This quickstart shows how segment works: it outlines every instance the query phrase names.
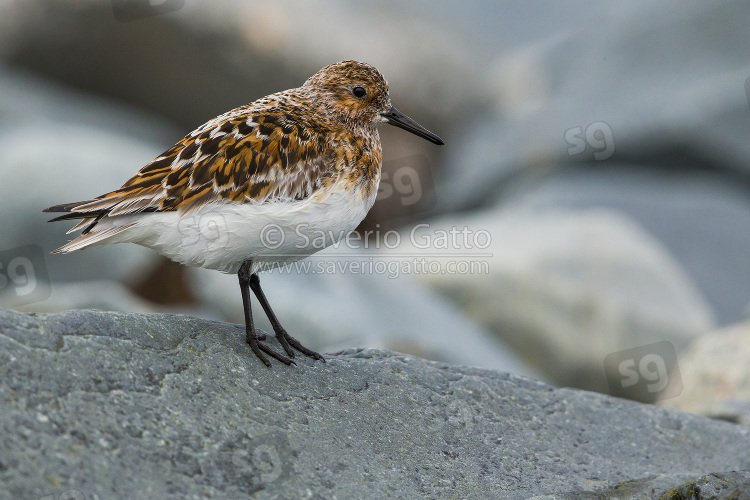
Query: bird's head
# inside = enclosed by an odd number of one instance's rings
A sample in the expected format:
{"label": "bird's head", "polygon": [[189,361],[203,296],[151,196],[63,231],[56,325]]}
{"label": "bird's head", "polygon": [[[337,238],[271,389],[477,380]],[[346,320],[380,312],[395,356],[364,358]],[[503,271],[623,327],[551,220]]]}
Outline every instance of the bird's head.
{"label": "bird's head", "polygon": [[305,82],[302,88],[333,118],[354,128],[362,127],[366,129],[372,128],[381,123],[387,123],[406,130],[433,143],[442,145],[443,141],[436,135],[430,132],[410,118],[397,110],[391,103],[387,82],[380,72],[372,66],[365,63],[354,61],[343,61],[323,68]]}

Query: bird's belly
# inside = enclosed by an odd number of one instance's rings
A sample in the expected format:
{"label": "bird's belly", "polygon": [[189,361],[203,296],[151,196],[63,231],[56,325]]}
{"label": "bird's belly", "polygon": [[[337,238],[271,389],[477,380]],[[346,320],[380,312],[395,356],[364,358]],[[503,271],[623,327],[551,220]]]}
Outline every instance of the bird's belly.
{"label": "bird's belly", "polygon": [[253,272],[271,269],[303,258],[340,240],[357,227],[372,206],[377,190],[365,197],[358,191],[339,189],[299,201],[256,204],[223,202],[207,205],[181,215],[177,212],[155,213],[143,218],[139,236],[130,241],[155,249],[168,258],[190,266],[214,269],[229,273],[236,273],[243,262],[253,260]]}

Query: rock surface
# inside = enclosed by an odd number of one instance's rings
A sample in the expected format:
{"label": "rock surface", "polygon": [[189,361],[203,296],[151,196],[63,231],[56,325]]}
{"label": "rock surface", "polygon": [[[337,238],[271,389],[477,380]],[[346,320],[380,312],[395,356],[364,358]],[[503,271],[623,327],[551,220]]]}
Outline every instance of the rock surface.
{"label": "rock surface", "polygon": [[[82,311],[45,315],[1,310],[0,315],[0,498],[154,498],[417,498],[605,498],[629,480],[644,478],[630,497],[650,498],[711,472],[750,469],[750,428],[577,390],[555,388],[515,375],[436,363],[379,350],[349,350],[327,356],[327,364],[298,358],[299,366],[264,368],[243,343],[243,327],[182,316],[129,314]],[[727,476],[740,486],[747,476]]]}
{"label": "rock surface", "polygon": [[750,348],[750,322],[745,322],[704,335],[692,342],[679,361],[679,366],[684,389],[679,397],[666,400],[660,403],[664,406],[750,426]]}
{"label": "rock surface", "polygon": [[675,500],[701,498],[708,498],[720,500],[747,500],[750,496],[750,472],[735,472],[724,474],[720,473],[716,473],[708,475],[687,483],[665,493],[659,498],[666,500]]}
{"label": "rock surface", "polygon": [[743,471],[723,473],[713,473],[691,480],[672,488],[666,486],[675,482],[675,475],[662,475],[624,482],[610,489],[598,492],[582,491],[550,495],[534,496],[532,500],[578,500],[587,499],[670,500],[699,500],[703,499],[720,500],[747,500],[750,496],[750,472]]}

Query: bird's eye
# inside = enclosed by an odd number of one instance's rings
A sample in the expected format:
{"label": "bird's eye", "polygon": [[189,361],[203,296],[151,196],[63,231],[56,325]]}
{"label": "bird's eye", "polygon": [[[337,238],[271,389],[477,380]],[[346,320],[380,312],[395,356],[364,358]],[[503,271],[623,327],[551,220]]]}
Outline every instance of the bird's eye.
{"label": "bird's eye", "polygon": [[361,98],[365,96],[367,92],[366,93],[366,89],[360,86],[355,86],[352,90],[353,95],[358,98]]}

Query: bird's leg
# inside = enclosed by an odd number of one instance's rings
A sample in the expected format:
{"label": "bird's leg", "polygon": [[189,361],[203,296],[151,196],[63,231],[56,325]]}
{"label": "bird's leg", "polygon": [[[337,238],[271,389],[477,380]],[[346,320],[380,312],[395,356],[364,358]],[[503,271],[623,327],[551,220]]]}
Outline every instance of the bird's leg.
{"label": "bird's leg", "polygon": [[278,340],[290,357],[294,357],[294,353],[291,347],[293,347],[302,353],[317,360],[321,360],[325,362],[325,360],[320,354],[305,347],[296,339],[287,333],[278,320],[261,288],[259,278],[257,274],[251,274],[249,285],[258,300],[271,323]]}
{"label": "bird's leg", "polygon": [[243,263],[238,272],[238,277],[242,295],[244,311],[246,331],[246,340],[255,354],[267,367],[271,366],[270,361],[263,355],[262,351],[276,359],[287,365],[293,364],[292,360],[264,344],[259,342],[265,336],[259,336],[254,326],[250,298],[248,290],[251,285],[251,276],[250,272],[251,266],[251,261],[247,261]]}

